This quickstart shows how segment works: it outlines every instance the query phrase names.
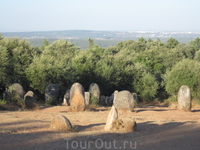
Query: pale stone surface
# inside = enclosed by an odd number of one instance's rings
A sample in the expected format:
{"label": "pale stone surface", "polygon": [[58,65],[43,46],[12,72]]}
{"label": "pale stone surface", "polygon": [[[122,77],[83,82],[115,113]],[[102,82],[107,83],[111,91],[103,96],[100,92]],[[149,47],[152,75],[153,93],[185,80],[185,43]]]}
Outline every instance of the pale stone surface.
{"label": "pale stone surface", "polygon": [[70,94],[70,90],[67,90],[64,96],[63,101],[63,105],[65,105],[69,106]]}
{"label": "pale stone surface", "polygon": [[137,125],[134,119],[126,118],[122,118],[124,119],[116,119],[113,123],[112,131],[118,131],[127,132],[131,132],[136,131],[137,127]]}
{"label": "pale stone surface", "polygon": [[24,97],[25,103],[25,107],[28,109],[34,109],[32,108],[36,107],[36,99],[35,95],[32,91],[28,91],[25,95]]}
{"label": "pale stone surface", "polygon": [[84,111],[86,106],[85,101],[85,91],[83,87],[80,83],[74,83],[71,88],[70,91],[70,104],[72,111]]}
{"label": "pale stone surface", "polygon": [[134,100],[132,95],[129,91],[125,90],[124,91],[116,92],[114,94],[114,98],[113,102],[114,106],[118,109],[116,110],[121,110],[132,111],[130,112],[134,111]]}
{"label": "pale stone surface", "polygon": [[12,84],[12,85],[8,87],[7,91],[4,93],[6,93],[5,96],[6,94],[5,98],[10,100],[13,101],[19,100],[23,100],[24,96],[25,93],[23,88],[22,85],[19,84],[19,83],[16,83]]}
{"label": "pale stone surface", "polygon": [[180,87],[178,94],[178,109],[180,110],[187,111],[191,111],[191,92],[189,87],[184,85]]}
{"label": "pale stone surface", "polygon": [[114,107],[116,106],[112,106],[112,107],[108,115],[105,127],[105,129],[104,127],[105,131],[110,131],[111,130],[113,126],[113,122],[117,119],[118,119],[118,113],[116,108]]}
{"label": "pale stone surface", "polygon": [[72,126],[70,121],[64,116],[60,115],[56,115],[53,119],[50,126],[51,128],[59,131],[72,131]]}
{"label": "pale stone surface", "polygon": [[91,83],[88,90],[90,93],[90,101],[92,102],[89,102],[96,105],[99,104],[100,98],[100,91],[99,86],[95,83]]}
{"label": "pale stone surface", "polygon": [[87,107],[90,103],[90,93],[89,92],[85,92],[85,104]]}

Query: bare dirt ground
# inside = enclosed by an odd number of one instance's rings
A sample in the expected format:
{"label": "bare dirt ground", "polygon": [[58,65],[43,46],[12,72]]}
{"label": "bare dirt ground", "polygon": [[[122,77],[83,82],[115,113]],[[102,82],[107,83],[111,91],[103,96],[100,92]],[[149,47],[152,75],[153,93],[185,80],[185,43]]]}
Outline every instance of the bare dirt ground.
{"label": "bare dirt ground", "polygon": [[[139,105],[138,108],[135,108],[136,112],[119,112],[119,118],[134,118],[137,123],[137,131],[128,133],[105,132],[104,129],[105,124],[110,107],[100,107],[93,111],[75,112],[69,112],[69,106],[60,106],[44,107],[40,109],[32,111],[0,111],[0,150],[47,150],[64,150],[68,149],[70,150],[77,149],[96,150],[117,149],[124,150],[122,149],[130,150],[134,149],[141,150],[179,150],[177,149],[186,150],[198,150],[200,147],[200,107],[196,107],[192,109],[192,112],[183,112],[173,108],[151,105]],[[73,125],[76,125],[76,132],[62,132],[54,131],[49,128],[52,119],[57,113],[65,116],[70,120]]]}

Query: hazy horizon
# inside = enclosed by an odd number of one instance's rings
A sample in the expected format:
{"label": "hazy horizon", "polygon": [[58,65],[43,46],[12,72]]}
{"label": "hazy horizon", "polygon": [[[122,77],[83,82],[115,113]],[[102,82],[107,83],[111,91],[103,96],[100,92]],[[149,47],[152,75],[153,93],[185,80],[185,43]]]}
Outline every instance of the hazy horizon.
{"label": "hazy horizon", "polygon": [[26,32],[49,31],[79,30],[108,31],[176,31],[191,32],[200,31],[200,22],[199,18],[200,10],[199,8],[200,4],[200,0],[193,0],[189,1],[183,0],[170,0],[166,1],[154,0],[145,0],[141,1],[131,0],[103,0],[99,1],[85,0],[73,0],[75,1],[67,0],[34,0],[36,1],[28,0],[9,0],[1,2],[0,17],[1,22],[0,27],[0,32]]}

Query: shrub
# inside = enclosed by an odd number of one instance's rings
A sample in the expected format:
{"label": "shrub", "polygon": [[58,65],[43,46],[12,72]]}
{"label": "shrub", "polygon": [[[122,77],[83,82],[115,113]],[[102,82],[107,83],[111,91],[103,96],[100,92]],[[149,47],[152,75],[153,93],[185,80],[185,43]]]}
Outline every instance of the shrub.
{"label": "shrub", "polygon": [[164,77],[164,81],[166,90],[170,95],[177,95],[178,93],[179,88],[183,85],[186,85],[190,87],[192,94],[193,97],[196,98],[200,97],[200,92],[199,94],[200,88],[200,63],[194,60],[184,59],[176,64],[172,69],[171,71],[167,71],[167,72]]}

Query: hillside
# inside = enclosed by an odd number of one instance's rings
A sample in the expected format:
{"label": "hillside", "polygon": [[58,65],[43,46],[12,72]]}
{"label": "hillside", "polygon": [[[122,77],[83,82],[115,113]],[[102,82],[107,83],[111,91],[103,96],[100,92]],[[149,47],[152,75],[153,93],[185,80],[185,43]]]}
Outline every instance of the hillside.
{"label": "hillside", "polygon": [[44,39],[46,39],[51,43],[56,40],[61,39],[66,39],[66,40],[71,42],[82,49],[86,49],[87,47],[87,39],[90,38],[94,39],[95,43],[96,44],[102,47],[107,47],[115,45],[120,41],[129,40],[136,40],[141,37],[148,39],[152,39],[154,40],[158,38],[162,41],[166,42],[170,37],[176,38],[179,42],[183,43],[187,43],[192,40],[198,37],[200,37],[200,32],[174,32],[166,31],[168,32],[148,31],[103,31],[83,30],[65,30],[63,31],[45,31],[25,32],[2,32],[3,37],[17,37],[29,40],[33,46],[41,46]]}

